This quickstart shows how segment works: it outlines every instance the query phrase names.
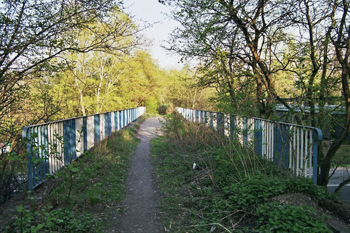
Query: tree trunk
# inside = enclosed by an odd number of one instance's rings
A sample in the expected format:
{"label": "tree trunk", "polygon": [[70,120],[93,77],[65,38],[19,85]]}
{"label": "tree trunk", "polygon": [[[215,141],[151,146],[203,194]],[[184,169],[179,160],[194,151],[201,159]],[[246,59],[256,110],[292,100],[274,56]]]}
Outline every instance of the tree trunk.
{"label": "tree trunk", "polygon": [[80,104],[83,116],[86,116],[85,108],[84,105],[83,94],[82,90],[79,85],[76,75],[75,73],[74,77],[75,75],[75,82],[79,92],[80,100]]}
{"label": "tree trunk", "polygon": [[345,180],[341,183],[340,184],[335,190],[334,193],[339,193],[339,192],[341,189],[342,188],[349,183],[350,183],[350,178],[349,178]]}

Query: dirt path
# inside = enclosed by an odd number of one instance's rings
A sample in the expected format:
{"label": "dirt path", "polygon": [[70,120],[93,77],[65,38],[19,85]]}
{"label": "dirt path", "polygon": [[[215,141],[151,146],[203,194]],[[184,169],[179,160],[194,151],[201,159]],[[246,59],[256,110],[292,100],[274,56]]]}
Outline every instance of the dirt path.
{"label": "dirt path", "polygon": [[129,177],[128,192],[124,204],[124,211],[117,221],[117,227],[115,231],[121,233],[129,233],[138,232],[151,233],[164,232],[159,222],[159,212],[157,208],[157,192],[155,182],[152,175],[152,168],[150,155],[150,140],[156,137],[160,134],[159,130],[161,126],[158,117],[153,117],[147,119],[142,123],[138,132],[141,141],[133,158],[132,166],[129,173]]}

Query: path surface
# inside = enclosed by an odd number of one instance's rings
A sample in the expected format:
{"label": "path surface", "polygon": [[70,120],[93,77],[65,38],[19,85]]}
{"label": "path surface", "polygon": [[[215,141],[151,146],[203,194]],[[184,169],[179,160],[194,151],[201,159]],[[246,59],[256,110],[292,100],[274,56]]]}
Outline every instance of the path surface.
{"label": "path surface", "polygon": [[129,177],[128,192],[124,204],[124,212],[118,221],[119,223],[116,232],[123,233],[153,233],[164,232],[159,221],[159,212],[157,208],[157,195],[158,195],[155,182],[152,175],[152,168],[150,155],[150,140],[160,135],[159,130],[161,126],[159,119],[164,120],[161,118],[153,117],[147,119],[142,123],[138,132],[141,141],[133,158],[132,166],[129,173]]}

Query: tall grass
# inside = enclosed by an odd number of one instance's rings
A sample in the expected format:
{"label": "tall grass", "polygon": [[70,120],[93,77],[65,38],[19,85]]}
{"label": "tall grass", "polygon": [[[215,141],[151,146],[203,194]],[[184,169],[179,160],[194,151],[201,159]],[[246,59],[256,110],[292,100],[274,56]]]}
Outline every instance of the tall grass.
{"label": "tall grass", "polygon": [[[223,175],[227,177],[227,182],[238,182],[243,179],[257,174],[262,175],[267,175],[271,173],[271,167],[275,166],[274,165],[258,156],[250,146],[244,146],[238,141],[239,136],[237,130],[235,135],[228,137],[211,127],[205,126],[205,124],[186,121],[184,119],[181,115],[175,112],[174,114],[168,116],[164,127],[167,143],[171,144],[173,149],[178,152],[183,152],[186,154],[195,154],[191,156],[193,163],[197,163],[198,167],[205,168],[211,171],[210,177],[221,176],[217,179],[222,183]],[[275,172],[282,173],[285,175],[289,175],[288,171],[282,170],[272,169]]]}
{"label": "tall grass", "polygon": [[[271,162],[267,161],[256,155],[251,147],[243,146],[239,143],[238,136],[233,134],[230,138],[212,128],[208,127],[203,124],[188,122],[178,112],[168,116],[164,126],[165,136],[153,140],[152,152],[157,173],[159,177],[159,185],[162,194],[161,205],[165,215],[163,222],[168,232],[215,232],[252,232],[256,232],[260,229],[266,229],[273,223],[267,222],[265,226],[265,216],[262,212],[257,212],[261,206],[269,202],[272,197],[288,193],[298,192],[318,198],[325,198],[325,193],[314,185],[311,180],[293,177],[287,169],[279,169]],[[307,217],[320,224],[320,229],[328,231],[322,219],[311,213]],[[291,225],[281,229],[288,232],[294,232],[287,228],[304,220],[296,216]],[[286,207],[283,211],[288,212],[290,207]],[[308,226],[302,229],[308,231]]]}

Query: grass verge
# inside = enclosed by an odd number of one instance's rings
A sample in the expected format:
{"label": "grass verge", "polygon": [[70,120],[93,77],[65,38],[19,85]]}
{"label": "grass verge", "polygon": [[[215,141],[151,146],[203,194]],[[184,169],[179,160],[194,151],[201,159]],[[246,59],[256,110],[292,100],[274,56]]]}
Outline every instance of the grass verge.
{"label": "grass verge", "polygon": [[17,213],[12,225],[3,230],[5,232],[110,232],[110,220],[112,212],[119,207],[126,193],[127,177],[131,162],[131,157],[134,153],[140,140],[134,137],[140,125],[144,119],[142,117],[137,123],[130,127],[124,129],[117,132],[107,139],[101,142],[91,150],[56,174],[35,190],[28,193],[22,203],[16,207]]}
{"label": "grass verge", "polygon": [[156,172],[158,176],[158,184],[162,197],[160,203],[163,216],[163,224],[169,232],[332,232],[328,228],[323,214],[317,207],[317,201],[330,197],[323,189],[314,185],[311,180],[305,178],[293,177],[288,170],[279,169],[272,163],[264,160],[254,154],[249,148],[243,147],[240,144],[222,137],[212,130],[200,124],[184,122],[181,116],[176,114],[168,117],[165,127],[166,136],[152,140],[152,152]]}

